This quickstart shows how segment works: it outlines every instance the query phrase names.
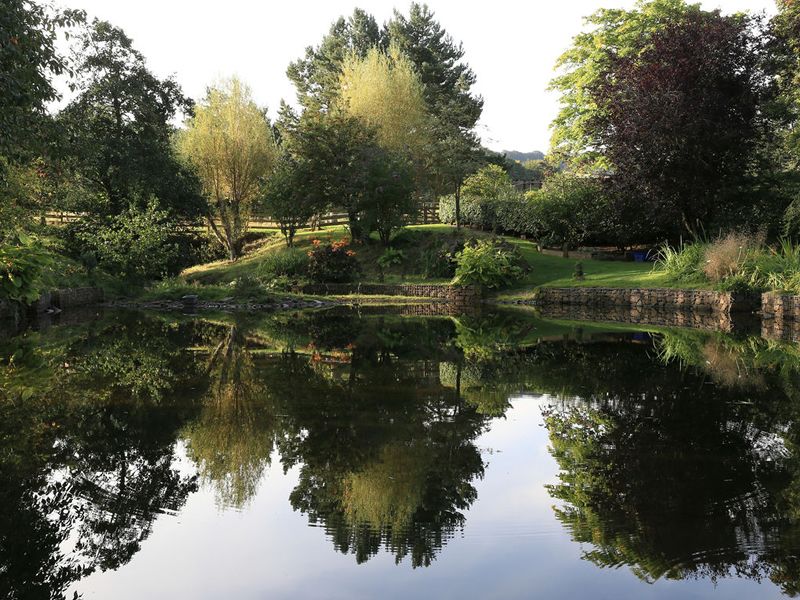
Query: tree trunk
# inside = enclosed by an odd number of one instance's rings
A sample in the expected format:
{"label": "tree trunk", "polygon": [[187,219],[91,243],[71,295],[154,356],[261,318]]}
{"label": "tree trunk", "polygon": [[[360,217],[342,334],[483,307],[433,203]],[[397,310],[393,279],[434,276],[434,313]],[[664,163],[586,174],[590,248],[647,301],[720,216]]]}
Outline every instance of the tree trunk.
{"label": "tree trunk", "polygon": [[461,225],[460,208],[460,198],[461,182],[457,182],[455,190],[455,216],[456,228],[460,229]]}

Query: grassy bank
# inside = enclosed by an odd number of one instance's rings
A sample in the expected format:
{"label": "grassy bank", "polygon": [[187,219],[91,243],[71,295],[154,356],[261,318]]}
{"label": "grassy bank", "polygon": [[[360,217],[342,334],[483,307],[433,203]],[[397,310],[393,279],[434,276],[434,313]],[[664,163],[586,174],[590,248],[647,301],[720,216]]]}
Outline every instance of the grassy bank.
{"label": "grassy bank", "polygon": [[[531,296],[536,288],[544,286],[559,287],[575,286],[586,287],[706,287],[702,284],[689,286],[676,283],[666,272],[654,269],[651,263],[581,260],[585,277],[579,281],[573,276],[578,260],[542,254],[533,242],[516,238],[506,237],[507,241],[516,247],[530,267],[524,278],[496,295],[502,299],[516,299]],[[437,224],[405,227],[392,240],[392,248],[403,254],[399,263],[383,268],[379,267],[379,259],[386,250],[375,240],[354,247],[361,272],[359,280],[363,282],[408,283],[449,283],[450,277],[432,277],[426,274],[426,261],[430,249],[456,242],[460,238],[479,238],[492,237],[489,233],[465,229],[458,231],[453,226]],[[237,262],[221,261],[200,265],[187,269],[177,278],[152,287],[145,295],[150,298],[196,293],[209,300],[259,294],[257,282],[265,283],[270,280],[268,264],[287,250],[283,239],[273,239],[256,248]],[[323,242],[349,239],[345,227],[332,227],[321,232],[302,231],[297,234],[295,245],[300,252],[307,252],[312,248],[314,239]]]}

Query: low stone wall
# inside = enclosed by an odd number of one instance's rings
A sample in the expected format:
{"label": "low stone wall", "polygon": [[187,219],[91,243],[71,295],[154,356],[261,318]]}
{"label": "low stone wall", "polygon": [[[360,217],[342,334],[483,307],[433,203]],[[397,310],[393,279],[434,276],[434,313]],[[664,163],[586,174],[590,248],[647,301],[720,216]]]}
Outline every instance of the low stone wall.
{"label": "low stone wall", "polygon": [[790,341],[800,341],[800,296],[769,292],[762,295],[761,309],[762,321],[762,337],[779,340]]}
{"label": "low stone wall", "polygon": [[101,303],[104,299],[104,293],[101,288],[91,287],[75,288],[58,290],[51,292],[51,305],[62,310],[69,308],[80,306],[88,306]]}
{"label": "low stone wall", "polygon": [[297,287],[293,292],[314,295],[349,295],[354,294],[369,295],[418,297],[441,300],[457,304],[473,304],[481,302],[482,296],[480,288],[476,286],[459,286],[420,284],[379,284],[357,283],[353,284],[341,283],[331,283],[327,284],[310,284]]}
{"label": "low stone wall", "polygon": [[800,296],[794,295],[788,295],[769,292],[763,294],[761,298],[761,310],[763,318],[771,318],[800,321]]}
{"label": "low stone wall", "polygon": [[648,289],[633,288],[629,289],[584,287],[586,288],[540,288],[535,297],[535,305],[572,305],[596,307],[626,307],[634,309],[645,309],[649,308],[689,310],[693,312],[746,313],[753,312],[760,307],[760,297],[754,294],[700,290],[685,290],[656,288]]}

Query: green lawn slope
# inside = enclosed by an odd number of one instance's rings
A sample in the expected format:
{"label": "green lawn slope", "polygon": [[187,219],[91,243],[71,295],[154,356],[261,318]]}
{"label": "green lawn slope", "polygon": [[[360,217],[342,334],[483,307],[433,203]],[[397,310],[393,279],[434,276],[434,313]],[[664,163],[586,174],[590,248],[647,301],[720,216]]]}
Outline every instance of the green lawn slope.
{"label": "green lawn slope", "polygon": [[[665,273],[656,269],[651,263],[581,260],[585,276],[581,282],[573,278],[577,259],[542,254],[532,242],[515,238],[505,238],[517,247],[531,268],[526,277],[512,287],[497,294],[499,299],[519,299],[531,295],[536,288],[544,286],[557,287],[577,286],[584,287],[681,287],[669,281]],[[437,224],[405,227],[393,238],[392,247],[403,252],[404,258],[401,264],[390,267],[382,275],[385,283],[411,282],[447,283],[447,278],[425,278],[422,257],[425,249],[435,245],[440,245],[458,234],[453,226]],[[187,289],[205,286],[222,289],[241,278],[262,276],[261,265],[269,253],[285,252],[285,243],[276,237],[236,262],[221,261],[195,266],[183,272],[176,285],[185,285]],[[355,247],[362,272],[361,282],[378,282],[382,276],[377,262],[385,249],[374,239],[372,243]],[[296,236],[295,245],[304,250],[311,248],[313,240],[318,239],[323,241],[349,239],[344,227],[332,227],[320,232],[302,231]],[[492,234],[465,229],[459,234],[470,237],[488,237]]]}

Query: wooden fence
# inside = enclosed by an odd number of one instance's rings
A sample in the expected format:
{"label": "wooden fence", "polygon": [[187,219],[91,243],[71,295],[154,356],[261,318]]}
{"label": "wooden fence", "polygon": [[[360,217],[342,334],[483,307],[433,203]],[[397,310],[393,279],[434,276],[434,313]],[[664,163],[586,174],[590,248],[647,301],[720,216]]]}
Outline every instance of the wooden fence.
{"label": "wooden fence", "polygon": [[[406,215],[406,223],[412,225],[441,223],[438,216],[438,202],[420,203],[416,212],[412,214]],[[330,226],[345,225],[349,222],[347,213],[341,212],[331,212],[318,216],[305,226],[317,228]],[[279,229],[279,224],[265,215],[252,215],[249,222],[249,228],[268,229]],[[49,224],[64,224],[78,220],[82,215],[78,213],[59,213],[51,212],[46,215],[46,219]]]}

